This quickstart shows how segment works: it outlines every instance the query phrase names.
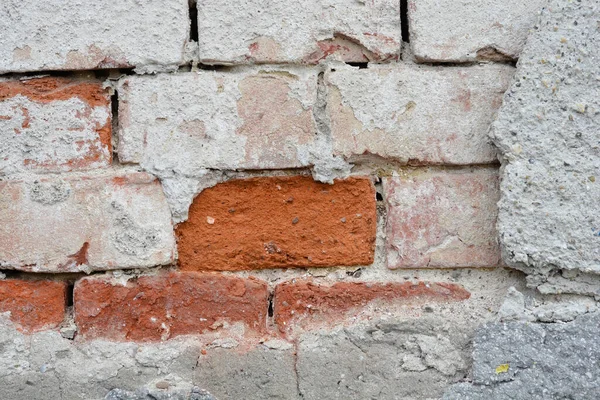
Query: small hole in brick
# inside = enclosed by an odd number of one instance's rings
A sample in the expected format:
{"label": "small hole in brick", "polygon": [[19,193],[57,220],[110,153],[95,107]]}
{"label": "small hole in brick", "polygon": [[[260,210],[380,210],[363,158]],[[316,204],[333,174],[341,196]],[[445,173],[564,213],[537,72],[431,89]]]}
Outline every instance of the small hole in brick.
{"label": "small hole in brick", "polygon": [[379,201],[383,201],[383,197],[381,193],[377,192],[376,195],[376,200]]}
{"label": "small hole in brick", "polygon": [[273,294],[272,292],[269,296],[268,303],[268,317],[270,317],[270,318],[274,316],[273,301]]}
{"label": "small hole in brick", "polygon": [[189,7],[190,29],[190,41],[198,42],[199,38],[198,31],[198,14],[197,9],[196,0],[189,0]]}
{"label": "small hole in brick", "polygon": [[69,282],[67,286],[66,295],[66,303],[67,307],[70,307],[74,305],[74,284],[73,282]]}
{"label": "small hole in brick", "polygon": [[408,43],[410,42],[409,32],[408,9],[408,0],[400,0],[400,7],[401,29],[401,33],[402,41]]}
{"label": "small hole in brick", "polygon": [[360,69],[367,69],[368,67],[368,63],[364,62],[348,62],[347,64],[352,66],[357,67]]}

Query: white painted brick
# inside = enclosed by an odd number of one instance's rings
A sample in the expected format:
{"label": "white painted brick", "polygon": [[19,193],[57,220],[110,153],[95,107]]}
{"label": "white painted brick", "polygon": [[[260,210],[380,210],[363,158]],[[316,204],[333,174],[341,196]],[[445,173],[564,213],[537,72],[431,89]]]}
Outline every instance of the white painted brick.
{"label": "white painted brick", "polygon": [[188,0],[146,0],[92,1],[58,0],[31,1],[3,0],[0,9],[0,73],[47,70],[72,70],[126,67],[134,66],[144,71],[172,69],[183,62],[185,45],[189,35]]}
{"label": "white painted brick", "polygon": [[331,120],[334,152],[352,161],[363,155],[371,154],[404,163],[425,164],[452,164],[459,165],[495,162],[496,158],[495,150],[488,141],[487,131],[515,69],[505,65],[492,65],[468,67],[434,67],[409,64],[388,65],[371,66],[367,69],[348,67],[338,67],[325,75],[328,92],[328,110]]}
{"label": "white painted brick", "polygon": [[533,26],[540,10],[547,0],[533,0],[529,1],[515,0],[482,0],[478,1],[462,0],[408,0],[408,11],[411,49],[416,58],[423,61],[460,62],[479,60],[502,60],[518,58],[530,30]]}
{"label": "white painted brick", "polygon": [[59,172],[83,170],[110,166],[112,157],[111,140],[111,107],[108,92],[102,88],[102,82],[95,80],[79,80],[63,78],[46,77],[33,79],[13,80],[0,80],[0,176],[29,171],[38,172]]}
{"label": "white painted brick", "polygon": [[174,262],[176,250],[169,209],[160,185],[157,179],[146,173],[120,171],[81,176],[70,174],[59,177],[0,182],[0,268],[40,272],[70,272],[147,267]]}
{"label": "white painted brick", "polygon": [[246,0],[235,2],[212,0],[198,0],[199,54],[202,62],[211,64],[266,63],[316,63],[332,54],[334,58],[350,62],[383,61],[396,59],[400,51],[401,35],[399,0],[387,0],[352,1],[344,0],[310,0],[297,2],[283,1]]}
{"label": "white painted brick", "polygon": [[236,72],[203,71],[168,75],[126,77],[119,84],[119,158],[121,162],[140,163],[145,169],[163,177],[171,172],[185,176],[202,176],[204,169],[275,169],[301,167],[309,164],[304,157],[314,142],[316,131],[312,110],[316,98],[317,72],[304,69],[283,71],[247,70]]}

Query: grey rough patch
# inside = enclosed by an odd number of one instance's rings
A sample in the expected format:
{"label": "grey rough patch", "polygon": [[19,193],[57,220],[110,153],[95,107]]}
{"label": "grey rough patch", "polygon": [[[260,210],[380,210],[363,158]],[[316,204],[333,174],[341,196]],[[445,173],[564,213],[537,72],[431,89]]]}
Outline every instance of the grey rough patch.
{"label": "grey rough patch", "polygon": [[113,389],[105,396],[104,400],[218,400],[207,391],[191,384],[175,376],[168,376],[151,382],[144,386],[133,391],[121,389]]}
{"label": "grey rough patch", "polygon": [[46,331],[29,335],[25,335],[17,331],[4,314],[0,319],[0,382],[3,399],[37,399],[68,400],[83,399],[87,400],[102,399],[114,388],[135,392],[144,386],[152,393],[157,391],[156,383],[165,381],[173,384],[173,389],[192,389],[192,374],[200,349],[200,344],[195,340],[187,338],[154,344],[118,343],[103,341],[80,342],[64,339],[57,331]]}
{"label": "grey rough patch", "polygon": [[600,7],[599,2],[568,2],[552,0],[542,12],[541,16],[522,53],[511,88],[505,95],[504,103],[489,134],[502,153],[502,179],[498,226],[504,262],[529,274],[528,285],[539,289],[545,293],[563,293],[565,292],[599,295],[600,253],[600,134],[600,30],[598,26]]}
{"label": "grey rough patch", "polygon": [[474,351],[473,382],[458,384],[446,391],[443,398],[448,400],[469,399],[513,399],[517,400],[546,399],[594,399],[600,397],[600,344],[597,339],[598,331],[600,327],[600,314],[595,313],[582,316],[570,323],[538,324],[518,322],[487,324],[480,329],[474,341]]}
{"label": "grey rough patch", "polygon": [[470,336],[467,331],[456,327],[449,329],[434,318],[423,317],[417,320],[383,322],[337,330],[329,333],[311,333],[300,336],[297,365],[300,391],[304,399],[407,399],[439,397],[447,386],[465,377],[469,365],[467,354]]}
{"label": "grey rough patch", "polygon": [[115,201],[111,204],[114,209],[116,215],[114,217],[114,230],[112,243],[119,252],[130,256],[147,257],[152,251],[161,241],[161,232],[155,228],[143,228],[136,223],[126,211],[124,206]]}
{"label": "grey rough patch", "polygon": [[297,389],[297,384],[295,370],[295,359],[293,350],[270,350],[265,347],[260,346],[244,353],[234,349],[215,348],[208,350],[207,354],[200,356],[194,375],[194,382],[199,386],[205,388],[220,399],[243,399],[247,400],[278,399],[300,399]]}
{"label": "grey rough patch", "polygon": [[45,181],[47,182],[34,181],[29,188],[29,196],[32,201],[48,205],[59,203],[65,201],[70,196],[71,190],[70,185],[64,181],[59,180],[57,181]]}
{"label": "grey rough patch", "polygon": [[46,70],[73,70],[137,66],[138,72],[153,72],[176,69],[184,60],[184,47],[189,36],[188,0],[153,0],[145,1],[127,0],[116,2],[82,2],[70,0],[49,0],[42,3],[33,1],[4,0],[0,12],[0,26],[4,29],[0,46],[0,73]]}

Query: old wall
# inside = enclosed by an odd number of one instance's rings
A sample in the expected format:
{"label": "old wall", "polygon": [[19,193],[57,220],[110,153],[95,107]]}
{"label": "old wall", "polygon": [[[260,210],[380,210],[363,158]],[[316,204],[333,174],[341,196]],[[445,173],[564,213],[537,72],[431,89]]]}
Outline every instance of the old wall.
{"label": "old wall", "polygon": [[[597,347],[588,348],[591,361],[583,368],[577,355],[560,358],[566,371],[579,371],[586,376],[571,393],[545,373],[558,368],[556,358],[571,345],[551,346],[564,336],[588,339],[597,323],[596,312],[598,232],[573,244],[552,242],[556,229],[576,239],[584,220],[595,230],[593,209],[598,162],[597,95],[580,93],[597,86],[597,47],[587,47],[597,35],[597,5],[487,0],[475,2],[417,0],[275,1],[154,0],[89,3],[65,0],[38,2],[5,0],[0,7],[0,310],[0,379],[6,399],[411,399],[442,398],[559,398],[563,395],[593,396],[599,374]],[[546,184],[521,184],[525,168],[536,168],[536,179],[562,178],[584,153],[587,161],[563,192],[547,192]],[[552,121],[529,123],[524,112],[575,116],[574,126],[560,145],[548,135],[564,128]],[[563,210],[577,226],[571,231],[556,223],[548,210]],[[567,99],[538,102],[568,79]],[[522,201],[536,206],[536,190],[544,190],[550,202],[524,214]],[[565,280],[580,273],[578,285],[550,285],[559,272]],[[548,72],[548,85],[530,76]],[[550,241],[559,257],[544,251]]]}

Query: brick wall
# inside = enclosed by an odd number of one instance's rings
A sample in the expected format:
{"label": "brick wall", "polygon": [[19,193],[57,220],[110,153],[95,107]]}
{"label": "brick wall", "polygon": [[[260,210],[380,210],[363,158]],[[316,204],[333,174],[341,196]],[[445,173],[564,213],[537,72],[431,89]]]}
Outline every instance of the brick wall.
{"label": "brick wall", "polygon": [[[206,358],[210,343],[234,340],[238,349],[293,348],[296,374],[312,362],[302,334],[354,326],[376,319],[409,317],[418,323],[432,310],[446,310],[436,318],[487,320],[500,308],[499,296],[514,279],[501,265],[496,229],[499,163],[486,135],[514,71],[514,65],[541,2],[483,1],[477,6],[449,1],[409,0],[270,2],[251,0],[240,2],[170,0],[126,1],[103,3],[50,0],[41,4],[8,0],[0,8],[0,26],[6,26],[0,47],[0,266],[6,279],[0,280],[0,308],[22,333],[54,330],[78,344],[101,339],[111,342],[159,342],[190,335],[206,341],[198,355]],[[424,386],[439,379],[423,371],[435,370],[446,384],[465,377],[467,365],[416,364],[409,356],[400,365],[415,376],[423,372]],[[201,382],[221,398],[254,398],[220,383],[220,374],[208,368],[199,372]],[[303,381],[296,386],[303,398],[334,398],[326,374],[320,390]],[[342,398],[374,397],[373,387],[358,384],[359,389],[335,392]],[[273,397],[284,381],[262,388],[257,398]],[[449,347],[468,348],[460,339],[447,339]],[[271,363],[267,357],[252,361],[250,369]],[[435,383],[427,393],[438,396],[444,385]],[[433,328],[425,324],[414,333],[428,335]]]}

